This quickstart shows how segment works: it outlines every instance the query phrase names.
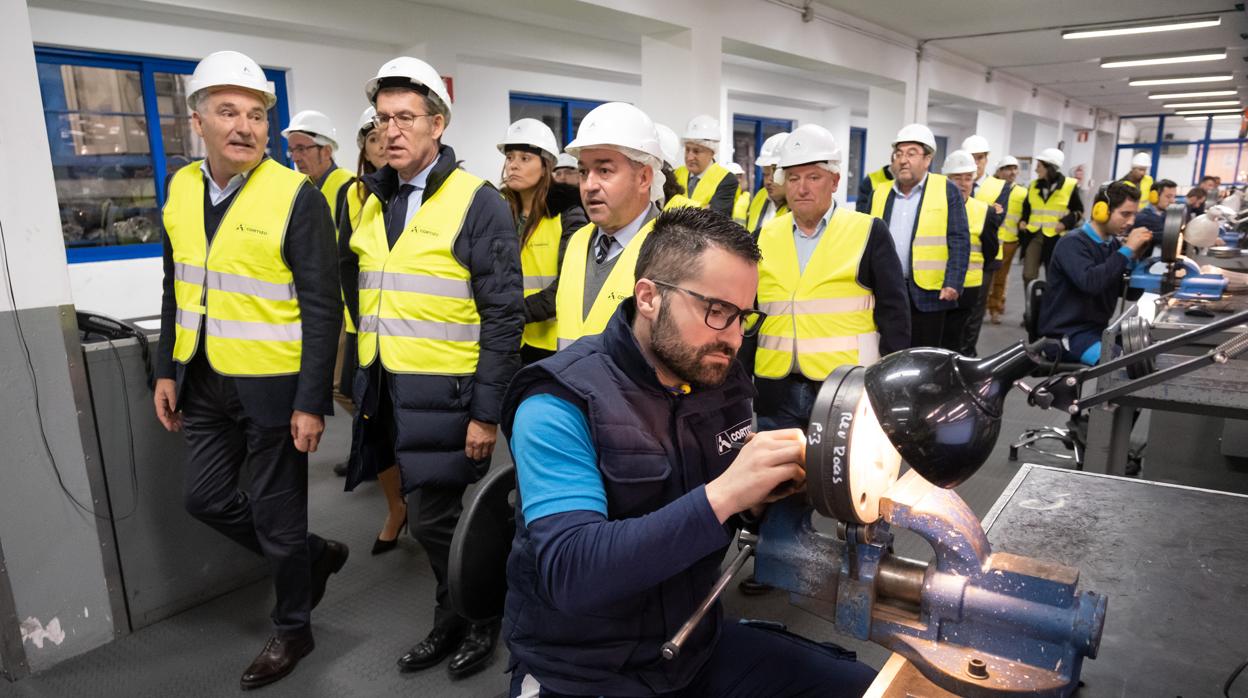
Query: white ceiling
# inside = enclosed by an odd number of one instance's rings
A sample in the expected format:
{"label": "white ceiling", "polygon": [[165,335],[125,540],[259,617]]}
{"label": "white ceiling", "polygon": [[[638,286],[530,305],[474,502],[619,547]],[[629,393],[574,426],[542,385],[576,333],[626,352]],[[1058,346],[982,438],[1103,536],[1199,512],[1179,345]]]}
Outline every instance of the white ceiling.
{"label": "white ceiling", "polygon": [[[1121,114],[1158,111],[1159,102],[1146,99],[1149,91],[1177,91],[1184,86],[1150,87],[1128,87],[1128,78],[1232,70],[1242,99],[1248,71],[1248,43],[1240,34],[1248,32],[1248,15],[1227,0],[1126,0],[1118,2],[1099,0],[951,0],[915,2],[911,0],[817,0],[815,5],[830,8],[897,32],[1092,105]],[[1090,25],[1167,18],[1180,14],[1186,17],[1219,13],[1223,20],[1220,27],[1097,39],[1062,40],[1061,29]],[[1187,51],[1208,48],[1228,48],[1227,60],[1133,68],[1102,69],[1098,62],[1105,57]]]}

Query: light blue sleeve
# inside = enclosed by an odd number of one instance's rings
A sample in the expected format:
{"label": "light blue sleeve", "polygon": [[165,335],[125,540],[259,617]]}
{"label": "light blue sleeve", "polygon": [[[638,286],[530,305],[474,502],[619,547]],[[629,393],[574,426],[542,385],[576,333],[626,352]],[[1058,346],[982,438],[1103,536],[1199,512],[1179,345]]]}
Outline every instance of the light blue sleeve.
{"label": "light blue sleeve", "polygon": [[545,516],[572,511],[592,511],[606,516],[607,511],[605,490],[597,463],[597,458],[586,417],[576,406],[563,399],[547,394],[538,394],[526,398],[519,407],[514,420],[510,445],[516,465],[518,485],[522,503],[522,514],[527,525]]}

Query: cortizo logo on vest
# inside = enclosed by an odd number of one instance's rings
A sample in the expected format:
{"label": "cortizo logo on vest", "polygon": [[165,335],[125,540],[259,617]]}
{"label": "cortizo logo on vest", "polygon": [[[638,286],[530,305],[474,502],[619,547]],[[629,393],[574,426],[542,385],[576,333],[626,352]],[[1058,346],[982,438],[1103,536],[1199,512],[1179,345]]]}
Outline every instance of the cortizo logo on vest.
{"label": "cortizo logo on vest", "polygon": [[257,235],[266,236],[270,235],[267,231],[244,224],[241,223],[236,226],[236,232],[245,232]]}
{"label": "cortizo logo on vest", "polygon": [[715,438],[718,454],[723,455],[733,450],[733,443],[743,443],[753,431],[751,420],[744,420],[738,424],[718,433]]}
{"label": "cortizo logo on vest", "polygon": [[623,301],[631,297],[631,294],[623,294],[613,290],[608,292],[607,297],[609,300],[618,302]]}

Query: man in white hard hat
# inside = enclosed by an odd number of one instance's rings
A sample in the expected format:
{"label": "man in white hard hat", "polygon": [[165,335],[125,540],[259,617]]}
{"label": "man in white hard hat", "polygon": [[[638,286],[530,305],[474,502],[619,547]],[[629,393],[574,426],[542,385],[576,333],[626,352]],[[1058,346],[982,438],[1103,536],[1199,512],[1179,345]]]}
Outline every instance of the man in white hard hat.
{"label": "man in white hard hat", "polygon": [[672,129],[664,124],[654,123],[658,135],[663,165],[661,172],[664,178],[661,199],[656,199],[655,204],[663,210],[687,207],[698,207],[697,203],[687,196],[685,189],[676,179],[674,172],[683,160],[683,146],[679,135]]}
{"label": "man in white hard hat", "polygon": [[445,82],[433,67],[417,58],[399,57],[386,62],[365,86],[365,95],[376,108],[375,125],[386,139],[387,165],[362,179],[371,193],[354,233],[340,241],[344,288],[358,331],[357,415],[346,489],[396,464],[407,503],[409,529],[425,550],[437,583],[433,629],[397,662],[403,672],[434,667],[449,656],[448,671],[453,676],[465,676],[488,665],[497,636],[498,622],[469,623],[452,609],[447,588],[450,542],[462,509],[463,491],[487,471],[495,444],[503,391],[518,367],[524,322],[522,274],[517,236],[508,206],[493,185],[460,169],[454,150],[440,141],[453,113]]}
{"label": "man in white hard hat", "polygon": [[1153,164],[1151,153],[1142,151],[1134,154],[1130,162],[1130,168],[1118,181],[1124,181],[1135,185],[1140,193],[1139,209],[1142,211],[1154,203],[1150,196],[1152,191],[1153,179],[1150,173]]}
{"label": "man in white hard hat", "polygon": [[683,165],[675,170],[675,176],[690,198],[700,206],[708,208],[731,218],[738,190],[738,183],[725,167],[715,161],[715,155],[722,138],[719,121],[711,116],[703,114],[691,119],[682,138],[685,148]]}
{"label": "man in white hard hat", "polygon": [[552,176],[555,182],[579,187],[579,173],[577,159],[564,151],[558,154]]}
{"label": "man in white hard hat", "polygon": [[637,256],[660,210],[652,203],[663,198],[663,155],[654,123],[643,111],[629,104],[614,102],[596,106],[582,121],[576,138],[565,149],[578,158],[581,176],[580,193],[590,222],[573,235],[565,253],[556,300],[558,346],[562,350],[583,336],[601,334],[621,300],[632,296]]}
{"label": "man in white hard hat", "polygon": [[940,346],[947,312],[956,308],[958,298],[962,293],[970,251],[969,231],[961,193],[945,176],[928,172],[936,147],[935,137],[926,125],[911,124],[902,128],[894,139],[890,170],[894,178],[877,184],[870,197],[870,214],[885,221],[895,243],[902,270],[907,279],[911,304],[911,346]]}
{"label": "man in white hard hat", "polygon": [[735,177],[738,184],[738,193],[734,204],[732,216],[733,220],[743,226],[745,225],[750,201],[750,192],[745,172],[741,165],[735,162],[729,162],[723,166]]}
{"label": "man in white hard hat", "polygon": [[316,110],[304,110],[295,114],[287,128],[280,133],[287,139],[290,155],[297,169],[309,177],[327,199],[333,219],[338,220],[336,207],[340,189],[355,178],[352,172],[335,164],[333,157],[338,147],[336,130],[326,115]]}
{"label": "man in white hard hat", "polygon": [[[324,198],[306,177],[266,157],[269,109],[277,102],[260,67],[251,58],[231,50],[211,54],[198,63],[189,83],[188,104],[193,128],[203,139],[207,158],[179,169],[170,180],[164,212],[164,294],[154,396],[156,416],[167,430],[184,432],[190,454],[186,474],[187,512],[269,561],[276,593],[272,636],[240,679],[243,690],[260,687],[283,678],[314,648],[310,614],[323,596],[328,578],[346,563],[348,547],[307,532],[307,454],[316,450],[324,427],[324,415],[332,414],[332,375],[342,314],[331,217]],[[253,484],[244,492],[237,484],[245,466]]]}
{"label": "man in white hard hat", "polygon": [[998,227],[1003,215],[998,204],[988,202],[972,194],[979,174],[979,167],[973,155],[965,150],[955,150],[948,155],[942,167],[942,173],[957,187],[964,197],[971,247],[963,293],[958,297],[958,306],[947,314],[941,346],[967,356],[975,356],[979,329],[985,307],[983,297],[991,277],[989,264],[996,259],[998,248]]}
{"label": "man in white hard hat", "polygon": [[746,229],[757,238],[761,228],[773,219],[788,212],[786,204],[784,183],[775,181],[775,173],[778,160],[778,151],[789,133],[783,132],[772,135],[764,141],[754,165],[762,169],[764,187],[754,195],[747,212]]}
{"label": "man in white hard hat", "polygon": [[1010,185],[1008,202],[1006,206],[1005,215],[998,230],[998,239],[1000,243],[998,256],[999,266],[993,273],[986,308],[992,323],[998,325],[1005,310],[1009,274],[1019,246],[1019,227],[1022,211],[1026,203],[1027,189],[1015,184],[1019,167],[1018,160],[1012,156],[1006,155],[996,166],[995,177]]}
{"label": "man in white hard hat", "polygon": [[1024,263],[1023,278],[1025,286],[1038,277],[1042,265],[1046,270],[1057,241],[1065,232],[1077,226],[1082,217],[1084,209],[1075,178],[1062,175],[1061,169],[1064,163],[1064,153],[1056,148],[1045,148],[1035,157],[1037,176],[1030,183],[1020,222],[1020,242],[1024,248]]}
{"label": "man in white hard hat", "polygon": [[[964,196],[971,196],[990,205],[996,222],[995,227],[999,242],[994,255],[985,258],[981,290],[977,294],[977,305],[973,310],[967,322],[964,347],[974,354],[989,298],[996,276],[1004,263],[1004,243],[1008,241],[1017,243],[1017,225],[1026,195],[1026,191],[987,172],[987,166],[990,154],[990,145],[985,137],[975,134],[963,140],[962,150],[970,154],[975,161],[976,171],[969,195],[964,192]],[[961,298],[958,306],[964,305]],[[1015,207],[1011,215],[1010,206]]]}

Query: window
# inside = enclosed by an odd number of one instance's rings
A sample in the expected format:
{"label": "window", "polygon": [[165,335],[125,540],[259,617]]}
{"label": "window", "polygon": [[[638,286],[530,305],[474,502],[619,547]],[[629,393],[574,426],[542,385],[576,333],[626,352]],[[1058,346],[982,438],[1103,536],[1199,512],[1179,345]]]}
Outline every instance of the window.
{"label": "window", "polygon": [[[186,86],[196,62],[36,47],[36,60],[67,257],[70,263],[156,256],[161,255],[160,222],[167,177],[178,168],[204,156],[203,143],[192,131],[186,101]],[[279,125],[288,122],[284,72],[265,69],[279,102],[270,113],[269,154],[286,163]]]}
{"label": "window", "polygon": [[848,154],[842,186],[846,193],[848,202],[855,202],[859,184],[865,175],[865,151],[867,130],[863,128],[851,127]]}
{"label": "window", "polygon": [[1248,182],[1248,139],[1239,138],[1239,119],[1214,119],[1208,116],[1187,117],[1172,115],[1125,116],[1120,120],[1117,151],[1113,170],[1115,178],[1121,178],[1130,168],[1130,160],[1137,151],[1152,154],[1153,165],[1149,174],[1155,179],[1170,179],[1179,184],[1180,194],[1196,184],[1205,175],[1221,176],[1223,186],[1242,185]]}
{"label": "window", "polygon": [[742,167],[746,174],[746,182],[753,182],[754,191],[758,191],[762,186],[762,168],[755,166],[754,162],[764,142],[773,135],[792,131],[794,125],[792,120],[768,118],[736,114],[733,120],[733,131],[734,161]]}
{"label": "window", "polygon": [[511,123],[523,118],[534,118],[546,124],[554,133],[560,148],[564,148],[572,140],[583,118],[594,108],[603,102],[512,92],[510,96],[510,111]]}

